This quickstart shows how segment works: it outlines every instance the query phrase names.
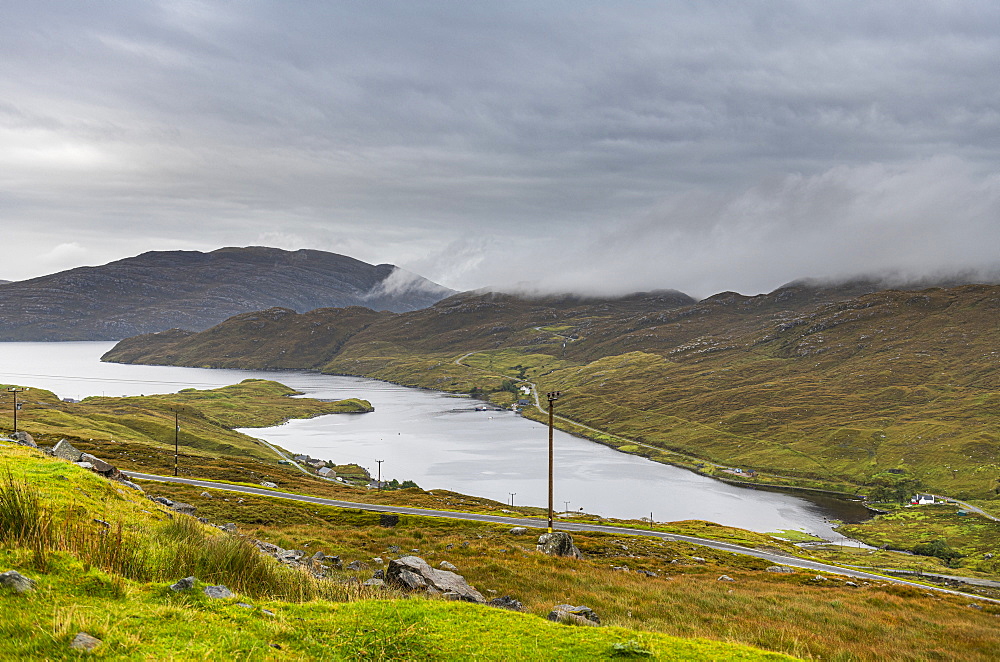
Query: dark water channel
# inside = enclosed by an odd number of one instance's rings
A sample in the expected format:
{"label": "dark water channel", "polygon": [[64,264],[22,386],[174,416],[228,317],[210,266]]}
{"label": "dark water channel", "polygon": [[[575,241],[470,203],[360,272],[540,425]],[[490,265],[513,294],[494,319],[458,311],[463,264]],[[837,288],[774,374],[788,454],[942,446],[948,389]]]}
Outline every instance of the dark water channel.
{"label": "dark water channel", "polygon": [[[377,459],[382,460],[382,479],[414,480],[425,489],[446,489],[520,505],[544,506],[547,498],[547,431],[543,425],[508,412],[474,411],[474,401],[439,392],[402,387],[373,380],[290,371],[272,372],[103,364],[98,359],[113,343],[76,342],[72,343],[0,343],[0,381],[49,389],[63,397],[81,398],[90,395],[131,395],[172,392],[188,387],[213,388],[251,377],[273,378],[316,398],[360,397],[371,401],[377,410],[370,414],[325,416],[308,420],[296,420],[277,427],[242,430],[292,451],[342,463],[357,463],[375,472]],[[734,486],[685,470],[622,453],[557,431],[555,438],[555,505],[558,511],[582,511],[620,518],[650,517],[658,521],[701,519],[763,532],[787,529],[809,532],[833,541],[843,538],[831,528],[830,520],[859,521],[869,517],[865,508],[856,502],[826,497]],[[30,397],[22,414],[30,418]]]}

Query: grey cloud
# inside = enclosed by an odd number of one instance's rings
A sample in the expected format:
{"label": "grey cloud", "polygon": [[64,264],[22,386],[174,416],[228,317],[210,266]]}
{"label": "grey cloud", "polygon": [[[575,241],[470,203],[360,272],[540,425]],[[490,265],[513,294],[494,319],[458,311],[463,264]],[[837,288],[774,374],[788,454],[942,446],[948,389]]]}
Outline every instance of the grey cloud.
{"label": "grey cloud", "polygon": [[0,31],[0,201],[8,221],[26,226],[19,239],[40,254],[74,241],[95,260],[121,257],[134,248],[210,248],[272,240],[278,245],[336,250],[373,262],[392,262],[455,288],[530,281],[561,287],[717,289],[768,289],[787,279],[886,266],[966,266],[992,259],[967,236],[992,236],[996,209],[988,173],[998,172],[1000,9],[995,3],[732,2],[644,3],[550,2],[475,3],[191,2],[24,3],[11,9]]}

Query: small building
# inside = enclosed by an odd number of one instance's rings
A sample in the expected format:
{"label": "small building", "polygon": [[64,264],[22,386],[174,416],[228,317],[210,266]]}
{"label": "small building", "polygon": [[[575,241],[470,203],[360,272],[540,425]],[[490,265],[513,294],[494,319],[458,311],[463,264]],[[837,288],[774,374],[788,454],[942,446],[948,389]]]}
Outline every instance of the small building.
{"label": "small building", "polygon": [[335,472],[332,468],[328,467],[322,467],[316,472],[321,476],[325,478],[335,478],[337,477]]}
{"label": "small building", "polygon": [[935,500],[934,496],[930,494],[918,494],[911,500],[911,504],[915,505],[919,505],[934,504]]}

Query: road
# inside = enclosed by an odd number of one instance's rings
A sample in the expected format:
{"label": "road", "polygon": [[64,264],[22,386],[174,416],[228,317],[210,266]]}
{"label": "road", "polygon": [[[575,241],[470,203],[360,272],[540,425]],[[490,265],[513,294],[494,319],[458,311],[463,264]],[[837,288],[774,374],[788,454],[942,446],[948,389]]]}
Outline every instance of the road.
{"label": "road", "polygon": [[[822,572],[860,579],[891,582],[1000,604],[1000,601],[952,590],[799,558],[766,552],[719,541],[655,531],[586,523],[556,522],[554,528],[558,530],[640,536],[685,543],[762,559],[772,563],[813,571]],[[186,484],[193,486],[337,507],[471,521],[476,521],[540,529],[546,527],[546,522],[540,519],[509,517],[485,514],[457,512],[345,501],[284,492],[263,488],[228,484],[204,480],[155,475],[127,471],[122,473],[136,480]]]}

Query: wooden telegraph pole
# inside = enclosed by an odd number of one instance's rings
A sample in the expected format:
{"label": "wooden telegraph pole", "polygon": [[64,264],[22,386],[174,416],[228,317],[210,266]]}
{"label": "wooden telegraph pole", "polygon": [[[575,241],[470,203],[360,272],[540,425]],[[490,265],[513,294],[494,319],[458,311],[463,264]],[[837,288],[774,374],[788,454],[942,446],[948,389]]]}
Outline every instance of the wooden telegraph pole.
{"label": "wooden telegraph pole", "polygon": [[548,532],[552,534],[553,528],[553,453],[554,403],[562,393],[558,391],[547,393],[548,407],[548,411],[549,415],[548,420]]}

